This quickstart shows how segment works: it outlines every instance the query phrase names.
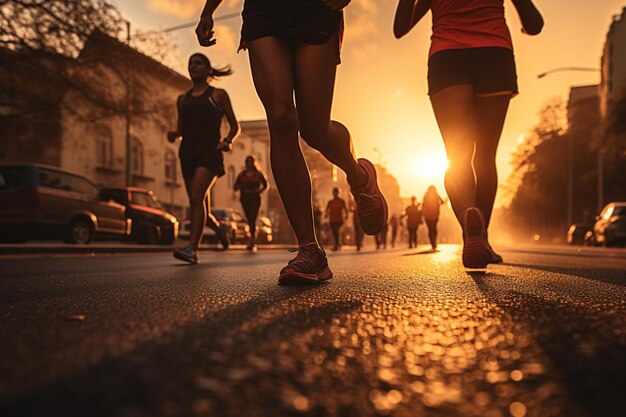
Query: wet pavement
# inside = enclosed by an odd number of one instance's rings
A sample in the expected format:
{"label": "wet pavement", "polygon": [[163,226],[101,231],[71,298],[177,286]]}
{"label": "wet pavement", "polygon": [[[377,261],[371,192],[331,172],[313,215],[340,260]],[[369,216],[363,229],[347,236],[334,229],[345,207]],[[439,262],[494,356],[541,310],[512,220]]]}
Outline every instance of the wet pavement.
{"label": "wet pavement", "polygon": [[506,264],[489,267],[485,272],[469,272],[461,268],[457,246],[443,246],[439,252],[398,250],[359,253],[348,251],[329,254],[336,279],[317,287],[282,288],[276,285],[277,272],[292,255],[285,251],[202,253],[200,266],[181,265],[165,253],[144,254],[0,258],[0,416],[335,416],[340,417],[363,416],[600,417],[623,416],[626,405],[626,256],[605,256],[601,250],[582,257],[574,252],[542,254],[531,251],[502,251]]}

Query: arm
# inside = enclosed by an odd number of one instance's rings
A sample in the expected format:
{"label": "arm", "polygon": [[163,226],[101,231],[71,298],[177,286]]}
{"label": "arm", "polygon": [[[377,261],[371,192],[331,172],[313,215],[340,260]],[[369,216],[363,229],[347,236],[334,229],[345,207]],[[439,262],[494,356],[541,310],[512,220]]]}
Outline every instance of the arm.
{"label": "arm", "polygon": [[259,176],[260,174],[260,179],[261,187],[259,192],[261,193],[265,191],[269,188],[269,185],[265,176],[262,172],[258,172]]}
{"label": "arm", "polygon": [[531,35],[536,35],[540,33],[543,27],[544,23],[542,16],[531,0],[512,0],[513,3],[517,11],[521,21],[524,33]]}
{"label": "arm", "polygon": [[230,128],[229,132],[226,137],[222,140],[218,146],[218,150],[226,151],[230,151],[230,146],[240,133],[240,126],[234,114],[229,97],[225,90],[220,89],[216,89],[215,94],[216,101],[224,113]]}
{"label": "arm", "polygon": [[195,31],[199,44],[206,47],[214,45],[217,41],[211,37],[213,37],[213,28],[214,24],[213,19],[213,14],[222,1],[223,0],[207,0],[201,14],[200,21],[196,27]]}
{"label": "arm", "polygon": [[396,38],[399,39],[405,35],[421,20],[431,7],[431,0],[399,0],[395,15],[393,31]]}
{"label": "arm", "polygon": [[175,142],[177,138],[181,136],[181,123],[180,104],[183,97],[183,95],[180,95],[177,99],[177,103],[176,107],[177,111],[177,130],[173,131],[168,131],[167,136],[167,138],[170,143],[174,143]]}

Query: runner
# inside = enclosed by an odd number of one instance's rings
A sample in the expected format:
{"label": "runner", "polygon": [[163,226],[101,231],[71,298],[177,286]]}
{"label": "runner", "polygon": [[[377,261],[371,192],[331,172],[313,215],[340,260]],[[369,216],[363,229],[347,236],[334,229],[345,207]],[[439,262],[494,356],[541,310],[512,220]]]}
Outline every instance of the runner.
{"label": "runner", "polygon": [[[336,70],[340,55],[343,27],[342,10],[350,0],[244,0],[241,48],[248,49],[252,74],[257,92],[266,110],[271,140],[271,159],[273,174],[287,214],[299,244],[297,255],[280,271],[279,284],[295,284],[303,282],[320,282],[333,278],[325,253],[316,238],[311,207],[311,180],[298,141],[298,133],[311,146],[321,152],[324,157],[344,171],[357,204],[357,210],[364,232],[371,235],[378,233],[387,220],[387,205],[378,187],[374,165],[365,159],[356,160],[352,152],[351,137],[346,127],[330,118]],[[196,31],[200,45],[207,46],[213,45],[213,14],[222,0],[207,0]]]}
{"label": "runner", "polygon": [[[239,133],[240,129],[232,108],[228,94],[224,90],[213,87],[209,82],[219,77],[230,75],[233,71],[228,67],[221,69],[213,68],[205,55],[196,53],[189,58],[188,69],[193,85],[191,89],[177,99],[178,123],[177,130],[168,132],[167,137],[171,143],[182,137],[179,153],[182,172],[190,204],[190,235],[189,244],[183,248],[174,251],[174,256],[178,259],[194,264],[198,262],[197,250],[200,243],[205,224],[215,231],[226,250],[229,241],[210,211],[209,191],[218,177],[224,175],[223,152],[229,151],[232,143]],[[226,137],[220,140],[220,126],[223,116],[227,119],[230,129]]]}
{"label": "runner", "polygon": [[339,189],[336,187],[332,189],[333,199],[328,201],[326,209],[326,216],[329,220],[329,224],[333,234],[335,245],[334,243],[333,251],[337,250],[341,247],[340,230],[345,220],[347,220],[348,212],[345,202],[342,198],[339,197]]}
{"label": "runner", "polygon": [[409,249],[416,247],[418,242],[417,235],[419,226],[422,222],[422,213],[416,201],[416,197],[412,195],[411,199],[411,203],[405,210],[402,215],[400,219],[407,217],[407,226],[409,245]]}
{"label": "runner", "polygon": [[234,185],[234,191],[240,191],[240,201],[247,219],[250,230],[250,239],[246,249],[255,252],[257,248],[255,239],[256,237],[256,222],[261,203],[261,193],[268,189],[268,185],[267,180],[257,163],[254,157],[251,155],[245,158],[245,168],[238,176]]}
{"label": "runner", "polygon": [[395,242],[397,237],[398,229],[398,216],[394,213],[390,218],[388,225],[391,227],[391,244],[392,248],[395,248]]}
{"label": "runner", "polygon": [[[433,15],[433,31],[428,66],[429,95],[450,163],[445,179],[445,185],[455,214],[462,227],[464,240],[463,263],[467,268],[485,268],[489,263],[502,262],[502,258],[495,253],[488,242],[487,234],[497,187],[497,175],[495,161],[497,147],[510,100],[518,92],[516,72],[511,37],[505,20],[503,0],[400,0],[395,14],[394,33],[397,39],[407,34],[430,9]],[[543,19],[531,0],[513,0],[525,33],[537,35],[543,27]]]}
{"label": "runner", "polygon": [[352,214],[353,225],[354,237],[355,246],[357,251],[361,251],[363,244],[363,240],[364,234],[360,224],[359,217],[356,211],[356,204],[354,200],[355,199],[351,199],[349,204],[350,208],[349,210]]}
{"label": "runner", "polygon": [[440,212],[440,206],[445,202],[438,194],[435,187],[431,184],[428,188],[423,198],[422,209],[424,220],[428,228],[430,244],[434,251],[437,247],[437,225]]}

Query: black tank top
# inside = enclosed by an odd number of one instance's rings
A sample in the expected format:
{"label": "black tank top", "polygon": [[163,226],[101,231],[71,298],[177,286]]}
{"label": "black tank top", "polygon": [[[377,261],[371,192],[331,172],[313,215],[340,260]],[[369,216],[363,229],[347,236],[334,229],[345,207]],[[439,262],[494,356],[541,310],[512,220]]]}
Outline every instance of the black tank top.
{"label": "black tank top", "polygon": [[181,125],[182,142],[179,149],[179,158],[184,159],[193,158],[219,152],[217,149],[220,139],[220,126],[223,112],[211,97],[215,87],[210,86],[201,96],[193,97],[191,90],[186,93],[181,100],[179,106]]}

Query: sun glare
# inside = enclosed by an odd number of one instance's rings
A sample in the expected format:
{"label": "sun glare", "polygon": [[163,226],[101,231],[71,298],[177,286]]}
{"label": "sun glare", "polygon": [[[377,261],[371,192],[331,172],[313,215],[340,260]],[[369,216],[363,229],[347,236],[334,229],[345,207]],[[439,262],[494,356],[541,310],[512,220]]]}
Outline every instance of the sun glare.
{"label": "sun glare", "polygon": [[426,154],[421,157],[410,167],[410,171],[413,176],[428,180],[434,180],[443,178],[448,167],[449,163],[445,155],[441,153],[433,153],[431,154]]}

